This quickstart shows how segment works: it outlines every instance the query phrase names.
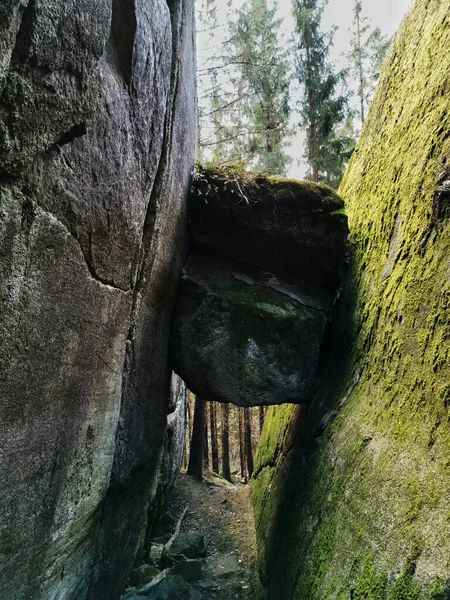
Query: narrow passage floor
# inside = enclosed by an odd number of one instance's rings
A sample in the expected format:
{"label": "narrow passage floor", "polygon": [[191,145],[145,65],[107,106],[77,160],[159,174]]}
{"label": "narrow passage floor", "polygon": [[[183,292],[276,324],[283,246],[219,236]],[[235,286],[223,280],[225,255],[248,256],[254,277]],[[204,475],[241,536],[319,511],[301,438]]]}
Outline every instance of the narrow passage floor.
{"label": "narrow passage floor", "polygon": [[[146,594],[139,591],[139,586],[125,593],[124,598],[134,599],[136,594],[149,598],[171,600],[172,596],[181,600],[256,600],[261,598],[256,566],[256,546],[254,522],[250,496],[250,485],[231,484],[226,481],[216,477],[207,478],[200,482],[183,473],[179,477],[176,489],[168,506],[167,516],[155,536],[155,550],[161,541],[165,542],[173,533],[179,518],[188,507],[182,523],[180,534],[172,549],[181,552],[188,533],[203,535],[206,552],[204,558],[182,562],[169,570],[166,578],[150,588]],[[186,581],[181,581],[183,591],[177,591],[173,581],[175,572],[184,577]]]}

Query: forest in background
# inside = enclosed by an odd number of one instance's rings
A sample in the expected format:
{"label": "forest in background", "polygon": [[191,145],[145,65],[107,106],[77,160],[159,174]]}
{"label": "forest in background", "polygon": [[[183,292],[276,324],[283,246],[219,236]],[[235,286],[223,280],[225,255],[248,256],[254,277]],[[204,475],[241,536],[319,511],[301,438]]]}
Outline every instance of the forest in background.
{"label": "forest in background", "polygon": [[267,410],[266,406],[245,408],[225,403],[211,402],[206,402],[196,397],[193,393],[189,391],[188,396],[185,452],[183,459],[183,468],[198,479],[202,479],[203,473],[217,475],[233,483],[242,482],[246,484],[252,475],[254,467],[253,459],[259,439],[261,435]]}
{"label": "forest in background", "polygon": [[[391,40],[377,27],[373,27],[365,13],[362,0],[355,0],[345,69],[337,68],[330,56],[336,29],[325,31],[321,27],[326,1],[316,0],[292,0],[293,33],[289,34],[278,12],[276,3],[272,6],[265,0],[251,0],[243,4],[236,0],[220,3],[216,0],[201,0],[197,3],[199,132],[198,158],[200,162],[230,161],[244,164],[246,168],[263,170],[271,174],[285,175],[295,153],[305,167],[305,178],[337,188],[359,137]],[[304,133],[304,151],[289,152],[290,141],[299,129]]]}

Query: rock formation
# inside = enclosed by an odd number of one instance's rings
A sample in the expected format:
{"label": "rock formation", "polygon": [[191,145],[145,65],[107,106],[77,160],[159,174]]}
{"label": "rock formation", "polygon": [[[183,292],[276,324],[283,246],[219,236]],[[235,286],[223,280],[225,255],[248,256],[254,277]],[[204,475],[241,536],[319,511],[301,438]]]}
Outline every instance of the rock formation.
{"label": "rock formation", "polygon": [[309,400],[315,379],[324,333],[343,280],[346,249],[347,225],[342,201],[330,188],[303,182],[233,174],[231,169],[202,170],[197,178],[190,206],[190,230],[191,252],[185,268],[178,298],[171,345],[173,368],[186,382],[191,390],[204,399],[234,403],[242,406],[280,404],[286,402],[302,403]]}
{"label": "rock formation", "polygon": [[0,595],[7,600],[118,599],[134,558],[146,519],[152,519],[152,496],[160,484],[158,472],[166,427],[169,394],[168,335],[178,281],[186,250],[186,194],[189,187],[196,140],[193,4],[190,0],[83,0],[4,0],[0,6],[0,474]]}
{"label": "rock formation", "polygon": [[450,431],[449,408],[450,239],[448,182],[450,178],[449,101],[450,3],[417,0],[395,39],[358,146],[340,190],[349,219],[352,265],[349,280],[341,298],[339,316],[334,322],[327,356],[320,374],[322,384],[310,407],[271,408],[256,461],[255,505],[261,568],[271,599],[326,600],[362,599],[381,600],[441,600],[450,597],[450,551],[448,499],[450,495],[449,456]]}

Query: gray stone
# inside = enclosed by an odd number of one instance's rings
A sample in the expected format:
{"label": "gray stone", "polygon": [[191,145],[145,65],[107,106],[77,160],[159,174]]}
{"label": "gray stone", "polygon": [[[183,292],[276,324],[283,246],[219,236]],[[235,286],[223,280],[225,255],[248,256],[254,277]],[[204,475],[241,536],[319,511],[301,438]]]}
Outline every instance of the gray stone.
{"label": "gray stone", "polygon": [[195,149],[195,72],[193,38],[193,3],[185,0],[168,5],[164,0],[65,0],[5,0],[0,3],[0,475],[0,597],[10,600],[118,599],[129,574],[158,485],[169,401],[168,333],[178,282],[186,250],[186,204]]}
{"label": "gray stone", "polygon": [[145,597],[154,600],[182,600],[190,598],[190,590],[188,585],[182,576],[169,574],[148,592]]}
{"label": "gray stone", "polygon": [[180,575],[189,583],[198,581],[202,579],[202,563],[200,560],[192,559],[178,561],[172,569],[171,573],[175,575]]}
{"label": "gray stone", "polygon": [[156,567],[152,565],[145,564],[132,571],[130,577],[130,581],[131,585],[138,588],[148,583],[161,572]]}
{"label": "gray stone", "polygon": [[[186,410],[187,396],[187,388],[183,381],[173,373],[171,383],[167,421],[163,450],[161,454],[158,470],[159,474],[157,487],[151,509],[148,513],[147,527],[150,532],[155,521],[162,517],[167,507],[169,497],[172,492],[179,474],[185,447]],[[159,562],[160,556],[154,559]],[[170,534],[164,542],[168,541]]]}
{"label": "gray stone", "polygon": [[171,555],[182,555],[188,558],[192,559],[204,557],[206,552],[205,549],[204,538],[201,534],[194,532],[187,532],[179,534],[171,548]]}
{"label": "gray stone", "polygon": [[137,597],[138,591],[135,587],[131,587],[133,588],[127,588],[125,591],[125,592],[121,598],[121,600],[133,600]]}
{"label": "gray stone", "polygon": [[171,353],[173,367],[196,395],[204,399],[246,406],[311,402],[324,334],[342,285],[345,272],[348,229],[342,201],[335,192],[326,186],[275,178],[244,176],[237,182],[240,175],[213,168],[199,171],[191,200],[190,223],[191,253],[183,273],[172,332]]}
{"label": "gray stone", "polygon": [[184,270],[172,339],[172,359],[175,370],[180,373],[190,389],[202,398],[245,406],[280,404],[287,402],[307,402],[315,379],[320,349],[327,321],[326,306],[312,295],[292,286],[284,293],[279,284],[276,289],[271,285],[270,278],[256,275],[249,270],[217,259],[206,259],[193,254]]}
{"label": "gray stone", "polygon": [[199,587],[201,589],[206,591],[211,590],[216,588],[217,586],[213,581],[207,580],[206,581],[202,581],[198,582],[197,587]]}
{"label": "gray stone", "polygon": [[237,558],[234,554],[219,554],[211,556],[207,560],[207,564],[208,576],[212,579],[223,578],[221,577],[227,578],[242,572],[242,567]]}
{"label": "gray stone", "polygon": [[149,555],[151,560],[154,564],[158,564],[161,559],[163,554],[164,546],[163,544],[155,544],[153,542],[150,548]]}

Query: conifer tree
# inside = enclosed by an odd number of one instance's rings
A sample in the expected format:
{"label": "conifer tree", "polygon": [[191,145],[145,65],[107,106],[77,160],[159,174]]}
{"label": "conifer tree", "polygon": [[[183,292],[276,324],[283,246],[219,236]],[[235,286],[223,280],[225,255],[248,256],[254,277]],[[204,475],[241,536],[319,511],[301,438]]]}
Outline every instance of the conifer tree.
{"label": "conifer tree", "polygon": [[218,473],[219,471],[219,454],[218,450],[217,427],[217,406],[215,402],[211,402],[210,409],[210,423],[211,445],[212,467],[213,472]]}
{"label": "conifer tree", "polygon": [[[253,168],[261,168],[273,173],[284,174],[290,159],[285,152],[285,143],[290,134],[288,123],[290,114],[289,97],[290,84],[289,77],[289,63],[285,49],[280,46],[279,39],[280,21],[275,18],[275,9],[268,9],[267,0],[251,0],[234,17],[231,10],[222,9],[221,14],[228,14],[228,32],[225,40],[216,49],[213,32],[209,38],[211,45],[211,59],[199,70],[200,94],[200,157],[203,161],[209,157],[218,160],[229,159],[242,162]],[[214,0],[203,0],[200,21],[211,32],[218,31],[217,6]]]}
{"label": "conifer tree", "polygon": [[205,401],[205,417],[204,438],[203,461],[204,468],[207,473],[209,470],[209,445],[208,422],[208,413],[210,409],[208,409],[208,405]]}
{"label": "conifer tree", "polygon": [[240,477],[247,483],[246,458],[245,432],[244,412],[244,408],[239,407],[238,410],[239,437],[239,451],[240,461]]}
{"label": "conifer tree", "polygon": [[297,45],[296,72],[302,91],[300,110],[302,125],[306,131],[306,159],[310,168],[309,178],[315,182],[324,182],[336,188],[341,180],[352,147],[352,140],[345,136],[339,135],[338,131],[345,118],[346,98],[338,92],[340,84],[344,82],[345,72],[335,72],[329,60],[329,55],[333,40],[334,30],[325,33],[320,29],[325,3],[319,0],[293,0],[293,13],[295,20]]}
{"label": "conifer tree", "polygon": [[268,170],[273,173],[281,174],[285,172],[289,160],[284,150],[284,144],[288,134],[288,122],[290,114],[289,99],[289,66],[285,50],[281,48],[278,41],[280,21],[275,18],[275,9],[268,9],[267,0],[250,0],[248,7],[240,11],[238,19],[234,26],[233,44],[239,70],[239,88],[247,92],[242,101],[241,123],[244,135],[240,142],[242,146],[242,153],[252,166]]}
{"label": "conifer tree", "polygon": [[247,406],[244,410],[244,430],[245,450],[246,460],[247,466],[248,476],[249,480],[252,476],[254,468],[253,460],[252,439],[251,415],[250,410]]}
{"label": "conifer tree", "polygon": [[205,421],[205,401],[198,397],[196,397],[192,433],[190,447],[190,454],[187,474],[201,481],[203,477],[203,459],[204,443]]}
{"label": "conifer tree", "polygon": [[229,437],[229,404],[225,402],[222,406],[222,439],[221,437],[222,445],[222,469],[223,477],[230,482],[232,481],[231,477],[230,466],[230,460]]}
{"label": "conifer tree", "polygon": [[357,92],[359,103],[358,115],[362,126],[365,120],[366,114],[374,93],[376,84],[379,78],[381,67],[390,45],[391,41],[388,37],[382,34],[381,30],[377,27],[371,31],[370,19],[363,14],[363,8],[361,0],[355,0],[353,8],[353,25],[352,38],[350,42],[351,46],[351,52],[347,55],[351,66],[351,74],[358,80],[358,87]]}

